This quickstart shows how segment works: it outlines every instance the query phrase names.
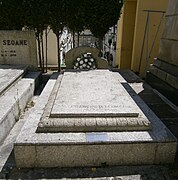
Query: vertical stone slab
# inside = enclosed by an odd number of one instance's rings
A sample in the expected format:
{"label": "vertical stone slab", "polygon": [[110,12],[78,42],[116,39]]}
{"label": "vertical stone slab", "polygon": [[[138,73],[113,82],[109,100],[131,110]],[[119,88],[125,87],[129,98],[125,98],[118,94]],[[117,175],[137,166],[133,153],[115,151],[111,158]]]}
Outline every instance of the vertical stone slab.
{"label": "vertical stone slab", "polygon": [[36,44],[35,33],[30,31],[0,31],[0,64],[16,64],[14,65],[20,64],[27,65],[32,69],[36,69],[38,65],[37,60],[37,51]]}
{"label": "vertical stone slab", "polygon": [[163,32],[162,37],[160,41],[160,44],[158,58],[153,64],[154,68],[153,67],[149,73],[148,71],[147,77],[147,81],[149,84],[160,92],[175,104],[177,104],[178,100],[177,93],[178,95],[178,50],[177,52],[178,46],[178,1],[176,0],[170,0],[166,14],[164,31]]}

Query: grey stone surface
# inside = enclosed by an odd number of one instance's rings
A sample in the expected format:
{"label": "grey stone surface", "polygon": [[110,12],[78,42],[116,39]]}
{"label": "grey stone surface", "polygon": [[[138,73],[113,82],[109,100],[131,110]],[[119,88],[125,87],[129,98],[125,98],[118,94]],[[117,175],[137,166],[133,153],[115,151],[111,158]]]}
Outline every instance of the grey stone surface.
{"label": "grey stone surface", "polygon": [[19,164],[23,164],[25,168],[26,166],[29,167],[35,167],[37,166],[36,162],[37,164],[36,151],[36,147],[34,146],[18,146],[15,148],[15,152],[16,164],[18,168]]}
{"label": "grey stone surface", "polygon": [[164,31],[162,37],[162,38],[174,40],[178,40],[178,33],[177,35],[178,26],[177,22],[178,20],[178,16],[167,16],[165,19],[165,26]]}
{"label": "grey stone surface", "polygon": [[[3,142],[0,147],[0,172],[2,171],[9,158],[10,155],[13,150],[14,146],[14,142],[15,142],[17,137],[20,132],[20,131],[24,124],[29,114],[28,115],[28,110],[32,107],[30,103],[29,103],[25,109],[25,112],[22,113],[18,122],[16,122],[16,123],[6,138]],[[35,103],[36,96],[35,98],[33,97],[31,101],[31,102],[33,101]]]}
{"label": "grey stone surface", "polygon": [[114,74],[114,73],[107,70],[93,70],[95,71],[72,72],[65,72],[55,100],[51,112],[50,116],[53,117],[138,117],[139,113],[139,110],[137,106],[134,102],[129,96],[120,83],[118,78]]}
{"label": "grey stone surface", "polygon": [[[132,164],[136,165],[141,164],[161,164],[166,162],[169,157],[170,159],[169,164],[174,160],[177,143],[176,138],[171,133],[152,111],[148,107],[142,100],[124,80],[122,81],[124,86],[141,109],[148,118],[152,124],[152,131],[116,132],[106,132],[107,136],[107,139],[97,139],[93,142],[88,142],[87,139],[88,133],[36,133],[36,130],[42,116],[45,107],[51,94],[55,84],[55,78],[48,81],[47,85],[42,93],[35,106],[31,110],[30,114],[15,143],[15,149],[16,161],[19,167],[31,167],[31,160],[26,157],[30,157],[29,155],[25,156],[20,156],[23,152],[23,148],[27,153],[30,148],[35,146],[36,150],[34,153],[36,158],[35,167],[55,167],[78,166],[101,165],[104,161],[104,164],[120,165],[127,164],[131,165]],[[164,153],[164,156],[159,154]]]}
{"label": "grey stone surface", "polygon": [[97,166],[101,166],[102,164],[111,165],[123,165],[146,164],[151,164],[154,160],[155,148],[155,144],[136,144],[132,143],[134,144],[108,144],[104,146],[102,145],[83,145],[63,146],[65,145],[57,146],[37,146],[36,149],[38,167],[66,167]]}
{"label": "grey stone surface", "polygon": [[167,75],[168,74],[164,71],[155,66],[152,66],[151,64],[149,71],[153,74],[159,78],[164,81],[166,81]]}
{"label": "grey stone surface", "polygon": [[176,89],[178,89],[178,78],[175,76],[165,71],[160,69],[157,67],[153,65],[152,66],[151,64],[150,69],[149,71],[154,75],[160,79],[164,81],[168,84]]}
{"label": "grey stone surface", "polygon": [[174,65],[178,66],[177,57],[178,57],[177,50],[178,46],[178,42],[177,40],[172,42],[172,40],[166,39],[161,39],[160,44],[159,53],[158,58],[167,62]]}
{"label": "grey stone surface", "polygon": [[26,106],[27,102],[31,99],[34,93],[35,85],[35,80],[39,75],[39,73],[33,73],[35,74],[33,78],[25,78],[25,77],[18,81],[7,91],[1,96],[0,101],[0,142],[2,142],[7,135],[18,119],[20,115],[23,111]]}
{"label": "grey stone surface", "polygon": [[23,76],[27,67],[25,66],[16,66],[10,65],[12,66],[8,65],[0,65],[0,95],[6,91],[16,80]]}
{"label": "grey stone surface", "polygon": [[166,82],[172,86],[173,87],[177,89],[178,89],[178,77],[174,76],[170,74],[167,74]]}
{"label": "grey stone surface", "polygon": [[19,64],[28,65],[30,69],[35,69],[38,67],[37,58],[37,51],[36,44],[35,33],[31,31],[2,31],[1,29],[0,34],[0,64],[12,64],[16,65]]}
{"label": "grey stone surface", "polygon": [[178,1],[176,0],[170,0],[168,6],[166,13],[166,16],[175,16],[173,15],[177,14],[178,10]]}
{"label": "grey stone surface", "polygon": [[[151,129],[151,123],[145,116],[135,103],[129,96],[120,83],[120,76],[115,77],[115,74],[106,70],[98,71],[84,72],[73,79],[73,75],[79,74],[75,72],[67,73],[67,79],[63,76],[59,76],[52,93],[44,110],[43,115],[38,126],[38,132],[71,132],[98,131],[120,131],[147,130]],[[55,117],[50,117],[51,113],[53,113],[51,109],[52,109],[54,105],[56,109],[63,111],[63,109],[57,107],[62,106],[67,102],[68,103],[65,108],[68,112],[64,115],[67,117],[59,117],[65,114],[51,114]],[[67,108],[67,106],[71,107],[74,102],[79,108],[74,109]],[[81,82],[86,81],[91,84],[90,88],[87,84],[85,87]],[[73,81],[78,81],[79,87],[75,87]],[[109,108],[104,108],[104,104],[108,104],[108,102],[110,103]],[[91,83],[89,78],[91,76],[95,84]],[[134,117],[137,113],[133,113],[132,110],[138,112],[138,117]],[[92,109],[93,112],[90,112],[92,104],[96,109]],[[60,101],[56,101],[56,94],[59,94],[58,100]],[[90,93],[94,95],[90,100]],[[119,108],[110,108],[116,105]],[[84,114],[82,107],[89,107],[84,109]],[[114,84],[111,88],[110,82]],[[70,113],[73,109],[76,112]],[[109,83],[106,85],[109,78],[110,79]],[[107,114],[106,110],[111,111]],[[61,80],[63,84],[61,89]],[[86,73],[90,75],[90,76],[86,76]],[[123,116],[131,116],[129,117],[121,117]],[[73,100],[71,96],[75,97]],[[118,81],[115,81],[114,77]],[[91,91],[88,91],[89,87]],[[101,106],[103,108],[97,108]],[[119,112],[125,110],[125,112]],[[105,86],[109,89],[103,87]],[[102,89],[107,89],[105,91]],[[85,91],[87,92],[83,95]],[[67,91],[71,87],[71,89]],[[83,96],[84,98],[80,97]]]}
{"label": "grey stone surface", "polygon": [[151,130],[151,124],[146,117],[144,118],[139,117],[135,118],[122,118],[118,117],[96,118],[89,118],[85,117],[87,118],[42,118],[38,125],[38,132],[78,132],[107,131],[134,131],[147,130]]}
{"label": "grey stone surface", "polygon": [[156,66],[164,71],[168,72],[168,73],[178,77],[178,75],[177,66],[173,65],[170,64],[166,62],[159,59],[155,59],[154,62],[154,66]]}

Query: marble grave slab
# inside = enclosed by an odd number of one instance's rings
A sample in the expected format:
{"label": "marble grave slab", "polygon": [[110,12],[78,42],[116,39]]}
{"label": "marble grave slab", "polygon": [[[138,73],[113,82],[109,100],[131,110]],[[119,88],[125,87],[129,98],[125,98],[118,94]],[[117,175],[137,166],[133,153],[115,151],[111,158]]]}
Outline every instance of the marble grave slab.
{"label": "marble grave slab", "polygon": [[57,81],[54,88],[40,122],[38,126],[38,132],[42,132],[75,131],[109,131],[146,130],[151,129],[151,123],[146,117],[122,85],[119,79],[119,74],[112,72],[108,70],[96,70],[92,71],[70,72],[65,72],[64,75],[60,76]]}

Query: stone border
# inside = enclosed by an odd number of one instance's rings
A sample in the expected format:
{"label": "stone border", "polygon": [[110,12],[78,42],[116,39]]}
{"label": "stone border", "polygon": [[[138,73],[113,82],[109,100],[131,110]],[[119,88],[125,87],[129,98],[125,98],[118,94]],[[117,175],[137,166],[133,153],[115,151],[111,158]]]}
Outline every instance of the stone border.
{"label": "stone border", "polygon": [[[126,132],[105,132],[104,139],[100,137],[103,133],[93,133],[35,133],[39,122],[52,91],[56,81],[54,78],[49,80],[46,86],[34,108],[31,109],[31,113],[26,122],[16,141],[14,149],[17,167],[65,167],[88,166],[99,166],[103,163],[107,165],[123,165],[156,164],[166,164],[174,162],[177,145],[177,140],[172,134],[153,112],[149,108],[143,101],[131,88],[123,78],[121,82],[152,124],[152,131]],[[93,141],[88,140],[88,135],[94,136]]]}

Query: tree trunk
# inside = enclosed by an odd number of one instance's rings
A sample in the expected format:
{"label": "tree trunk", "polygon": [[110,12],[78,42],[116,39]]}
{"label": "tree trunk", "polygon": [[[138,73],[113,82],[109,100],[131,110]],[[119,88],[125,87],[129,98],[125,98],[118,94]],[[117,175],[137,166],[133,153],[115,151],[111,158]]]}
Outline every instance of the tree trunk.
{"label": "tree trunk", "polygon": [[75,31],[73,31],[73,48],[75,48]]}
{"label": "tree trunk", "polygon": [[58,72],[62,71],[61,70],[61,66],[60,53],[60,41],[59,32],[56,33],[57,39],[57,50],[58,54],[57,52],[58,58]]}
{"label": "tree trunk", "polygon": [[77,40],[77,45],[79,48],[79,44],[80,38],[79,40],[80,36],[80,33],[78,31],[77,35],[78,33]]}
{"label": "tree trunk", "polygon": [[43,31],[40,32],[41,48],[41,50],[42,58],[41,56],[42,60],[42,71],[44,74],[44,49],[43,36]]}
{"label": "tree trunk", "polygon": [[102,56],[102,52],[103,46],[102,48],[103,44],[103,41],[102,43],[103,39],[103,38],[100,37],[99,40],[98,49],[99,47],[99,54],[100,58]]}
{"label": "tree trunk", "polygon": [[41,71],[42,69],[42,62],[41,53],[41,49],[40,36],[39,38],[40,34],[41,33],[36,33],[36,36],[38,45],[38,49],[39,63]]}
{"label": "tree trunk", "polygon": [[47,58],[48,54],[48,40],[47,42],[48,38],[47,40],[48,33],[47,30],[49,29],[47,28],[46,27],[45,33],[45,37],[46,43],[45,41],[46,47],[45,52],[46,52],[45,56],[46,56],[45,62],[46,60],[45,65],[46,63],[46,68],[45,72],[47,72],[48,66],[48,56]]}

